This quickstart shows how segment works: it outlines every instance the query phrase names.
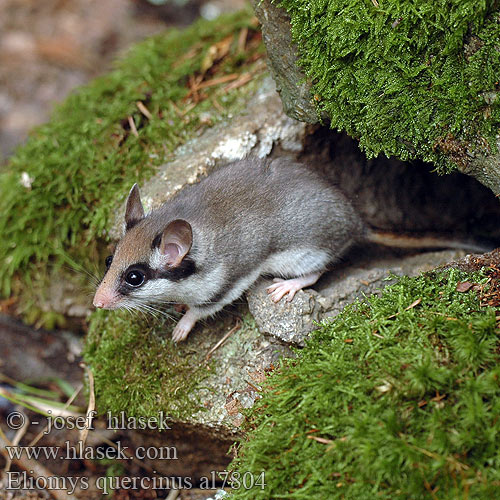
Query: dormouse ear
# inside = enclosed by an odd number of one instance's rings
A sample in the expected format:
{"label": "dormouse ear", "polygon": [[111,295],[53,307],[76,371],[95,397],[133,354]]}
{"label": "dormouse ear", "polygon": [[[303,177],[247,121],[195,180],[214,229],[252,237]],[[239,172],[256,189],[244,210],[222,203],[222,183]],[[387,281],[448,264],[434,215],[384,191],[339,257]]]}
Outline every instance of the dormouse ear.
{"label": "dormouse ear", "polygon": [[167,265],[174,267],[179,265],[190,249],[192,245],[192,229],[190,224],[184,220],[179,219],[170,222],[163,232],[159,248],[160,253],[165,256]]}
{"label": "dormouse ear", "polygon": [[137,184],[134,184],[128,196],[126,206],[125,216],[125,220],[126,230],[128,230],[144,218],[144,211],[140,197],[139,189]]}

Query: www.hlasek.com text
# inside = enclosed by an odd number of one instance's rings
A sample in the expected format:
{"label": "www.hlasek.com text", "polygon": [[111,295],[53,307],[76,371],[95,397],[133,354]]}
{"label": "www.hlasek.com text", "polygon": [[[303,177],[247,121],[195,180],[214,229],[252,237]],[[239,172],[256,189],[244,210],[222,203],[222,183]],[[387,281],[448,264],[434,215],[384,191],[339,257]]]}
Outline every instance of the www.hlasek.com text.
{"label": "www.hlasek.com text", "polygon": [[134,458],[141,460],[147,459],[152,460],[178,460],[177,451],[176,446],[153,446],[147,447],[139,446],[130,451],[128,446],[122,446],[121,441],[116,442],[114,447],[108,446],[85,446],[83,442],[79,440],[75,445],[66,440],[63,446],[7,446],[5,447],[10,460],[20,460],[24,457],[35,460],[43,459],[48,460],[56,459],[73,460],[130,460]]}

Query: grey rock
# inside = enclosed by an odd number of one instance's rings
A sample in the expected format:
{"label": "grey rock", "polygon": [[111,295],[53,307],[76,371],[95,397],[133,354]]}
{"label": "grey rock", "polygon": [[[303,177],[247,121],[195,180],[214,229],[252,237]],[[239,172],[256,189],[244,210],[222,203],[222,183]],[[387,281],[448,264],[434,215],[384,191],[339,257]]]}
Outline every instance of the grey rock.
{"label": "grey rock", "polygon": [[247,293],[247,297],[250,311],[257,323],[261,332],[275,337],[283,342],[303,346],[305,336],[314,328],[315,322],[319,321],[320,317],[321,306],[318,300],[321,296],[312,289],[301,290],[295,294],[293,301],[289,302],[283,299],[276,304],[271,301],[265,289],[273,281],[261,280],[252,290]]}
{"label": "grey rock", "polygon": [[30,327],[8,316],[0,315],[0,332],[2,356],[2,373],[8,377],[18,381],[41,380],[47,380],[51,378],[61,378],[75,387],[81,382],[82,370],[76,361],[80,359],[82,347],[82,340],[75,334],[68,331],[51,332]]}
{"label": "grey rock", "polygon": [[333,317],[340,313],[345,306],[365,296],[380,292],[384,287],[394,283],[390,276],[417,276],[422,273],[443,265],[453,260],[461,258],[467,254],[462,250],[444,250],[440,251],[426,252],[405,257],[389,257],[372,260],[368,265],[354,266],[348,269],[348,272],[337,275],[333,271],[319,287],[319,297],[318,301],[321,305],[322,309],[320,316],[324,319]]}
{"label": "grey rock", "polygon": [[298,64],[297,48],[291,37],[290,26],[290,19],[285,10],[267,0],[252,0],[254,10],[262,26],[263,39],[266,46],[268,55],[269,67],[277,84],[277,89],[280,94],[286,114],[300,121],[311,123],[319,123],[320,117],[311,98],[311,86]]}
{"label": "grey rock", "polygon": [[468,162],[464,165],[459,165],[459,170],[463,173],[471,176],[475,178],[484,185],[490,188],[497,197],[500,196],[500,136],[497,136],[496,148],[496,152],[483,152],[478,154],[467,151]]}
{"label": "grey rock", "polygon": [[[188,358],[193,351],[204,353],[213,363],[206,378],[193,396],[203,407],[204,409],[187,416],[182,423],[176,421],[176,426],[181,425],[195,426],[198,430],[210,435],[228,439],[238,433],[244,418],[242,410],[251,407],[259,396],[260,386],[265,377],[265,373],[283,357],[293,356],[292,350],[279,339],[261,335],[249,313],[246,307],[242,302],[237,310],[231,308],[215,320],[210,320],[194,331],[185,342],[179,344],[178,349]],[[216,347],[226,334],[227,338],[220,346]]]}
{"label": "grey rock", "polygon": [[371,260],[366,264],[355,264],[342,269],[330,272],[322,278],[316,290],[310,288],[299,291],[291,302],[282,301],[277,304],[272,303],[265,289],[271,282],[267,280],[260,281],[247,295],[250,310],[256,321],[261,333],[275,337],[283,342],[303,346],[307,337],[317,326],[320,321],[334,317],[340,313],[344,307],[367,295],[378,293],[386,286],[395,281],[388,279],[392,275],[398,276],[405,275],[414,276],[464,256],[465,252],[461,250],[446,250],[435,252],[429,252],[401,258],[397,257],[389,257]]}

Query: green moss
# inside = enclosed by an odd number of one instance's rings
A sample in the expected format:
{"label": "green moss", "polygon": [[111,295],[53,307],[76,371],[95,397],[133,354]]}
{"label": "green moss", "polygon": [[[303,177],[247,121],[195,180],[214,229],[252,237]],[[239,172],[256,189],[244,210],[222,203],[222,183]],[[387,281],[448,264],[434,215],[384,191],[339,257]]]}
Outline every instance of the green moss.
{"label": "green moss", "polygon": [[100,311],[93,314],[86,343],[84,357],[91,366],[95,380],[95,390],[97,410],[101,414],[111,411],[114,415],[126,410],[128,416],[136,417],[157,415],[161,410],[173,418],[187,417],[204,408],[194,396],[195,390],[209,374],[212,365],[204,359],[204,353],[190,352],[188,357],[185,352],[170,340],[173,321],[166,331],[164,322],[153,321],[149,318],[131,317],[130,313],[123,311],[109,313]]}
{"label": "green moss", "polygon": [[[51,270],[59,272],[62,265],[76,261],[90,270],[107,238],[106,229],[115,210],[133,182],[141,182],[151,176],[157,166],[168,160],[177,146],[233,111],[245,89],[224,92],[221,85],[209,86],[202,91],[204,98],[197,102],[189,98],[189,79],[205,73],[206,80],[230,74],[253,71],[256,58],[263,51],[249,10],[211,21],[200,21],[184,31],[171,30],[137,45],[116,67],[114,71],[81,88],[56,109],[50,121],[33,132],[25,145],[18,149],[0,175],[0,260],[2,271],[0,278],[0,292],[3,296],[25,294],[22,300],[37,305]],[[213,57],[213,45],[232,35],[229,51],[220,61]],[[244,55],[238,48],[238,35],[243,27],[249,28],[249,41]],[[32,179],[31,187],[24,187],[21,182],[23,171]],[[151,119],[141,112],[137,105],[140,100],[149,111]],[[134,121],[138,135],[131,130],[130,119]],[[211,123],[201,113],[210,111]]]}
{"label": "green moss", "polygon": [[313,92],[319,108],[331,118],[331,126],[360,139],[360,145],[370,157],[382,153],[397,156],[403,160],[418,158],[433,162],[443,170],[467,163],[467,150],[483,153],[496,149],[496,138],[500,125],[500,102],[497,98],[500,69],[500,16],[498,1],[478,1],[424,0],[416,2],[405,0],[282,0],[278,3],[290,13],[293,37],[299,47],[300,61],[313,84]]}
{"label": "green moss", "polygon": [[251,345],[259,335],[254,320],[248,312],[241,310],[241,327],[212,353],[207,361],[207,355],[221,338],[223,332],[234,326],[234,321],[229,318],[231,326],[219,324],[219,329],[209,328],[200,329],[191,335],[203,336],[194,348],[191,342],[176,344],[171,340],[171,333],[176,321],[162,317],[154,319],[122,311],[97,311],[92,315],[83,356],[94,373],[97,410],[101,415],[109,411],[116,415],[125,410],[128,416],[156,416],[160,411],[176,419],[210,425],[217,421],[219,425],[232,425],[231,417],[223,420],[218,408],[224,406],[228,372],[227,363],[232,364],[233,372],[231,376],[233,383],[237,384],[239,379],[245,385],[245,371],[234,373],[234,365],[242,362],[238,359],[245,356],[245,346]]}
{"label": "green moss", "polygon": [[239,458],[233,465],[242,476],[250,472],[255,477],[265,470],[266,488],[240,489],[232,499],[375,499],[488,499],[497,497],[500,486],[500,397],[499,330],[493,309],[479,306],[478,291],[456,292],[457,282],[466,279],[484,283],[485,279],[453,270],[411,279],[404,277],[381,294],[349,307],[333,322],[323,324],[297,360],[286,360],[269,378],[262,398],[251,411],[248,437],[239,450]]}

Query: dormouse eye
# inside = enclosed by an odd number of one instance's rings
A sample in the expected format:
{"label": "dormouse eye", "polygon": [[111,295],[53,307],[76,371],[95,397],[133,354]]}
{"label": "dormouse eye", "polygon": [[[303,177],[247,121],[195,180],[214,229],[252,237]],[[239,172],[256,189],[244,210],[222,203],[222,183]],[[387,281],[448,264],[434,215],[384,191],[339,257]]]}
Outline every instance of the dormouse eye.
{"label": "dormouse eye", "polygon": [[106,267],[108,270],[111,265],[113,258],[113,256],[111,255],[107,257],[106,256],[105,263]]}
{"label": "dormouse eye", "polygon": [[136,270],[131,270],[133,271],[129,271],[125,277],[125,280],[127,284],[133,287],[138,287],[142,285],[144,283],[145,279],[145,275],[140,271]]}

